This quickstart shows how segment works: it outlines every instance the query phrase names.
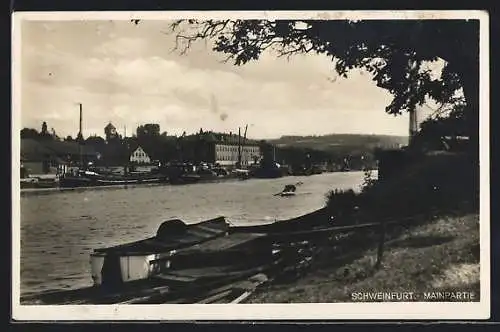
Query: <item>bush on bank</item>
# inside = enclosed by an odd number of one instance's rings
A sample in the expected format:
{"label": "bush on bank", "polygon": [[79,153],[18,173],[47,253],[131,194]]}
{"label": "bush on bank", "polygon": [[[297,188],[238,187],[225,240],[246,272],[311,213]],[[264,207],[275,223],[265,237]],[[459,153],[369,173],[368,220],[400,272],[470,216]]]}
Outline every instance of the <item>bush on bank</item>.
{"label": "bush on bank", "polygon": [[466,154],[447,153],[420,156],[417,161],[409,165],[389,179],[379,180],[373,180],[369,173],[365,173],[365,180],[360,194],[356,193],[352,190],[334,190],[327,193],[326,204],[329,214],[340,223],[358,223],[409,217],[416,215],[446,215],[457,213],[477,212],[479,208],[479,167],[478,162]]}

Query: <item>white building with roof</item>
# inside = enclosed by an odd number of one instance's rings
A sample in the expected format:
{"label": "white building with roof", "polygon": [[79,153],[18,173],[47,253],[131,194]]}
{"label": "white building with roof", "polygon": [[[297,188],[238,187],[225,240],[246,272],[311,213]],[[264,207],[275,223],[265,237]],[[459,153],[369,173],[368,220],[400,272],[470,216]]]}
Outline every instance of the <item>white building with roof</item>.
{"label": "white building with roof", "polygon": [[132,163],[143,164],[148,164],[152,161],[151,160],[150,156],[146,153],[142,147],[139,146],[131,153],[129,161]]}

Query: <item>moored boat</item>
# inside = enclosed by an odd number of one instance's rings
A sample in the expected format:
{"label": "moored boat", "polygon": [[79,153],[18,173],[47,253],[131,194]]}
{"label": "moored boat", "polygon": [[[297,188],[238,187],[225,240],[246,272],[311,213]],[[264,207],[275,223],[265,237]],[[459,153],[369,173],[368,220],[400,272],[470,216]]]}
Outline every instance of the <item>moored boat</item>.
{"label": "moored boat", "polygon": [[285,236],[289,233],[312,230],[321,227],[329,226],[330,220],[326,208],[322,208],[313,212],[292,219],[278,221],[270,224],[251,226],[229,226],[224,217],[215,218],[196,224],[188,225],[177,219],[164,222],[159,228],[156,235],[145,239],[108,248],[95,249],[91,256],[91,268],[94,285],[111,285],[115,286],[134,281],[143,280],[178,269],[210,266],[224,264],[228,265],[243,261],[247,264],[260,264],[267,259],[273,257],[273,235]]}
{"label": "moored boat", "polygon": [[297,184],[290,184],[286,185],[282,191],[276,194],[275,195],[275,196],[288,197],[295,196],[297,187],[298,186],[302,184],[302,182],[298,182]]}
{"label": "moored boat", "polygon": [[59,180],[56,178],[51,178],[45,179],[37,177],[29,177],[27,178],[21,178],[20,181],[20,187],[21,189],[34,188],[54,188],[58,186]]}
{"label": "moored boat", "polygon": [[59,186],[62,188],[68,188],[87,187],[96,185],[94,180],[86,177],[80,176],[66,175],[62,177],[61,177],[59,182]]}
{"label": "moored boat", "polygon": [[81,303],[105,304],[116,303],[166,303],[166,298],[177,303],[189,303],[206,291],[213,292],[214,287],[251,276],[257,273],[267,273],[271,276],[282,271],[284,267],[297,265],[309,254],[307,250],[319,235],[322,239],[331,235],[333,230],[326,207],[292,219],[279,221],[272,224],[240,227],[230,227],[223,216],[195,224],[188,225],[177,219],[167,221],[161,224],[155,235],[142,240],[106,248],[95,249],[91,256],[92,276],[94,280],[94,287],[66,292],[55,292],[43,296],[38,299],[44,303]]}
{"label": "moored boat", "polygon": [[89,171],[82,171],[77,175],[64,175],[60,180],[60,187],[67,188],[81,187],[102,186],[123,185],[147,183],[162,183],[167,182],[167,177],[159,174],[141,174],[119,175],[105,175]]}
{"label": "moored boat", "polygon": [[[97,249],[91,254],[91,272],[95,286],[106,285],[116,286],[125,283],[149,278],[153,274],[161,272],[157,265],[151,263],[173,256],[180,249],[195,245],[227,234],[229,227],[224,217],[219,217],[199,223],[188,225],[177,219],[166,221],[161,224],[155,236],[145,239],[112,247]],[[162,268],[169,268],[168,260]]]}

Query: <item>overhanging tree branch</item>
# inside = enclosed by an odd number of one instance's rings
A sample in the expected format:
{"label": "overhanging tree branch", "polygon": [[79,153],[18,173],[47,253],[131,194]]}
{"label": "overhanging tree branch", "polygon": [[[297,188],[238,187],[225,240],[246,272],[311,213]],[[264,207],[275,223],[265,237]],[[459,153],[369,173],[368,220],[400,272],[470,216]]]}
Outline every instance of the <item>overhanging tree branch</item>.
{"label": "overhanging tree branch", "polygon": [[[455,98],[457,91],[463,90],[466,100],[470,123],[471,134],[475,136],[474,125],[478,112],[478,88],[477,83],[479,46],[478,42],[479,30],[477,21],[455,20],[377,20],[358,21],[338,20],[205,20],[184,20],[171,23],[172,32],[176,34],[176,47],[184,54],[197,40],[210,40],[213,44],[213,50],[226,55],[226,61],[232,60],[236,65],[242,65],[253,60],[258,60],[263,51],[270,50],[280,57],[289,57],[297,54],[314,52],[328,57],[335,61],[334,69],[341,76],[346,77],[350,70],[358,68],[368,71],[377,85],[392,93],[393,99],[386,109],[386,113],[395,114],[413,110],[430,98],[441,104],[458,102]],[[424,67],[426,63],[435,61],[440,58],[446,62],[440,78],[433,78],[430,71]]]}

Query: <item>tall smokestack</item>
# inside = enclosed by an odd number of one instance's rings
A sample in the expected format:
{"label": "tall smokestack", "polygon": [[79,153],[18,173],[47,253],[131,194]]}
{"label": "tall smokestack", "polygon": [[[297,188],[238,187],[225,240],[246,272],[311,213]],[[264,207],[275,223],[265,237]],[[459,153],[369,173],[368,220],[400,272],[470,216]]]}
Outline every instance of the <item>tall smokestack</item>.
{"label": "tall smokestack", "polygon": [[415,110],[410,110],[409,113],[409,137],[410,143],[416,134],[418,130],[417,111]]}
{"label": "tall smokestack", "polygon": [[241,168],[241,129],[239,126],[238,131],[238,163],[237,167],[240,168]]}
{"label": "tall smokestack", "polygon": [[82,103],[79,103],[79,133],[77,138],[79,146],[80,163],[80,167],[84,167],[82,149],[83,140],[82,127]]}
{"label": "tall smokestack", "polygon": [[82,103],[79,103],[79,129],[80,137],[83,137],[82,130]]}

